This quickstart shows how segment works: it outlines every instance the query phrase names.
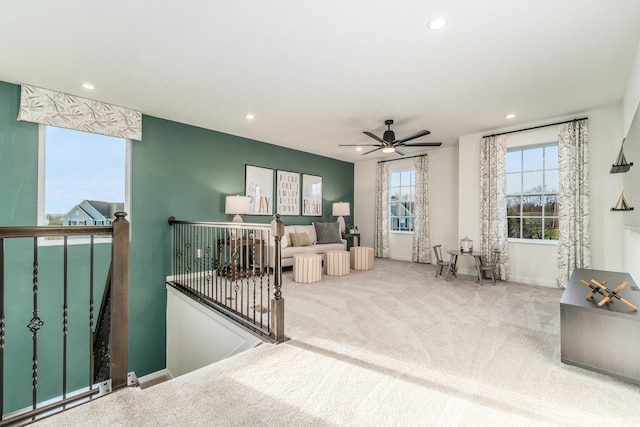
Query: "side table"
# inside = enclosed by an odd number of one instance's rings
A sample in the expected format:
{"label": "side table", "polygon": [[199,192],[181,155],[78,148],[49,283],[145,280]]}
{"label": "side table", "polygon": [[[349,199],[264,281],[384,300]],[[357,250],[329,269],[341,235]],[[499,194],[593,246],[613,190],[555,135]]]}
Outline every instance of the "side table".
{"label": "side table", "polygon": [[[342,233],[342,239],[348,240],[347,241],[347,249],[348,251],[350,247],[355,246],[360,246],[360,233],[350,233],[344,232],[346,233]],[[357,240],[357,244],[354,244],[354,238],[358,239]],[[350,246],[349,244],[350,240],[352,244]]]}

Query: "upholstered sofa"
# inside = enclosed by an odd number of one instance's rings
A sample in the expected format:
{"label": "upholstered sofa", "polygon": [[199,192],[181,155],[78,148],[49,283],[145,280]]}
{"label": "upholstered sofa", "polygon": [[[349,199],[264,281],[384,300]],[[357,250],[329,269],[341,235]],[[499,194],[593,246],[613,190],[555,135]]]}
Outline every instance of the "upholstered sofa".
{"label": "upholstered sofa", "polygon": [[[285,226],[285,233],[281,240],[281,263],[282,267],[288,267],[293,265],[293,257],[295,254],[308,253],[324,254],[326,250],[346,250],[347,242],[341,238],[341,234],[339,230],[339,224],[336,222],[332,223],[328,222],[317,222],[310,225],[297,225]],[[273,246],[269,252],[270,256],[269,265],[272,269],[275,265],[275,251]],[[272,239],[271,246],[275,245]]]}

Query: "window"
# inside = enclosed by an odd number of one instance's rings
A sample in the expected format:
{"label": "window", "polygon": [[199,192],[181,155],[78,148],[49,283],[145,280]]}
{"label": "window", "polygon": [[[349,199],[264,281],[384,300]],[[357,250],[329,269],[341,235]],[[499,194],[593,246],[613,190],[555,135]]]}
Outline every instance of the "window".
{"label": "window", "polygon": [[558,149],[557,142],[546,144],[508,149],[506,159],[507,183],[507,208],[508,238],[539,240],[557,240],[559,235],[558,224],[557,196],[558,190]]}
{"label": "window", "polygon": [[406,170],[402,171],[390,171],[390,183],[389,187],[390,200],[389,204],[390,208],[390,231],[401,232],[413,232],[413,217],[415,186],[415,170]]}
{"label": "window", "polygon": [[125,139],[54,127],[41,125],[40,150],[39,225],[103,225],[111,224],[113,213],[119,210],[125,210],[127,141]]}

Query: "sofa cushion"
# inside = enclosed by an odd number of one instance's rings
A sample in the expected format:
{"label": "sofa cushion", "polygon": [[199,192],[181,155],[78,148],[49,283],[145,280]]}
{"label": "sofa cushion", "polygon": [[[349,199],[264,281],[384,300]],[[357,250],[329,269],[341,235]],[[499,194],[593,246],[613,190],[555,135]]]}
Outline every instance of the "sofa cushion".
{"label": "sofa cushion", "polygon": [[313,225],[296,225],[295,228],[295,232],[298,233],[305,233],[309,236],[310,244],[315,244],[317,240],[315,228]]}
{"label": "sofa cushion", "polygon": [[342,241],[340,230],[340,225],[337,221],[335,222],[314,222],[315,229],[318,244],[337,243],[341,243]]}
{"label": "sofa cushion", "polygon": [[290,246],[289,238],[289,234],[295,232],[295,226],[285,226],[284,233],[284,234],[281,238],[281,248],[285,248],[289,246]]}
{"label": "sofa cushion", "polygon": [[307,246],[311,245],[310,237],[309,237],[307,233],[302,232],[300,233],[290,233],[289,236],[290,244],[294,247]]}

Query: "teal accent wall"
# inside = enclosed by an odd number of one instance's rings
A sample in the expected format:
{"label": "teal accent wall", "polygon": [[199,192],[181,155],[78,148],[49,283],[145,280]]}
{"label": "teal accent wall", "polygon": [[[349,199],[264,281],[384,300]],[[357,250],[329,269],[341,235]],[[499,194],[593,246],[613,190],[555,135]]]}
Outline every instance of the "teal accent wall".
{"label": "teal accent wall", "polygon": [[[353,164],[244,138],[148,116],[143,116],[143,140],[132,142],[131,163],[131,204],[128,218],[131,222],[129,369],[142,376],[165,368],[166,310],[165,277],[171,273],[171,228],[167,220],[171,215],[180,220],[213,221],[230,221],[232,216],[223,214],[226,195],[244,194],[245,164],[323,176],[323,217],[284,216],[285,224],[307,224],[313,221],[335,221],[331,214],[331,202],[348,200],[353,208]],[[36,225],[37,215],[38,125],[17,121],[20,87],[0,81],[0,182],[0,226]],[[30,402],[31,336],[25,325],[31,319],[33,243],[17,242],[6,250],[5,283],[12,282],[16,285],[6,292],[5,308],[13,320],[8,324],[5,351],[5,412],[25,407]],[[54,367],[61,365],[61,357],[55,343],[61,335],[61,296],[55,296],[60,289],[59,275],[61,267],[56,264],[59,248],[41,248],[39,257],[42,269],[56,279],[47,279],[41,271],[40,310],[52,332],[42,334],[39,387],[44,395],[53,397],[61,394],[55,382],[62,375],[53,368],[53,374],[44,374],[48,364]],[[73,301],[87,301],[85,267],[73,267],[71,284]],[[74,354],[73,367],[79,381],[88,375],[82,367],[81,356],[87,353],[88,345],[75,337],[70,342]],[[96,284],[99,288],[98,305],[103,285],[101,277],[106,274],[106,267],[98,264]],[[244,222],[269,223],[273,217],[244,215]],[[82,265],[86,257],[81,248],[73,248],[74,265]],[[100,254],[107,256],[111,245],[98,245]],[[54,349],[45,354],[44,343],[50,341]],[[89,323],[79,313],[72,321]]]}

